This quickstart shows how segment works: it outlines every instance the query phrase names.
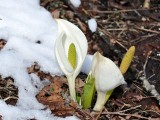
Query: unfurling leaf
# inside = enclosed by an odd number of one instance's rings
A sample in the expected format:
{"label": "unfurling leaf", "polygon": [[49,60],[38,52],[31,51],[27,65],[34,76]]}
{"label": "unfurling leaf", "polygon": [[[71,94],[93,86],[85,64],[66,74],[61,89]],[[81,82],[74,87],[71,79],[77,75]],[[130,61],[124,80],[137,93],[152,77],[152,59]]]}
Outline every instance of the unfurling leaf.
{"label": "unfurling leaf", "polygon": [[71,43],[69,47],[68,54],[68,59],[70,63],[75,70],[76,66],[76,61],[77,63],[76,59],[77,61],[76,56],[76,49],[74,43]]}
{"label": "unfurling leaf", "polygon": [[82,105],[84,109],[86,109],[90,107],[91,107],[91,102],[92,104],[93,97],[95,93],[95,80],[92,76],[91,73],[90,73],[87,78],[86,81],[86,82],[83,89],[82,100]]}
{"label": "unfurling leaf", "polygon": [[135,51],[135,46],[131,46],[127,52],[126,53],[122,60],[120,67],[120,70],[122,74],[125,74],[129,67],[133,58]]}

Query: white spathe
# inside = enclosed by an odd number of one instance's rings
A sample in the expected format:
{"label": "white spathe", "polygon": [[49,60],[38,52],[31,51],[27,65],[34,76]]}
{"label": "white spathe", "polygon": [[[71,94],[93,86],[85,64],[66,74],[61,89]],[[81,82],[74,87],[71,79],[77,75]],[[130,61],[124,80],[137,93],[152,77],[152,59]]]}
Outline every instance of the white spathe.
{"label": "white spathe", "polygon": [[102,109],[105,103],[106,95],[107,91],[111,90],[117,87],[122,84],[125,84],[124,78],[118,67],[116,66],[114,62],[107,58],[103,56],[98,52],[96,52],[93,57],[92,66],[92,75],[95,79],[95,85],[97,92],[98,95],[96,104],[94,108],[94,110],[99,111]]}
{"label": "white spathe", "polygon": [[[68,79],[69,86],[71,98],[75,101],[76,101],[75,86],[75,79],[79,73],[82,67],[82,65],[84,61],[87,54],[88,44],[87,45],[87,40],[85,36],[81,30],[78,27],[71,23],[65,20],[61,19],[57,19],[56,21],[58,25],[58,30],[59,36],[57,40],[56,39],[55,50],[55,54],[58,62],[61,69],[64,73]],[[68,53],[69,47],[71,43],[74,43],[76,50],[76,57],[77,55],[76,61],[77,59],[76,67],[77,68],[73,69],[68,59]]]}

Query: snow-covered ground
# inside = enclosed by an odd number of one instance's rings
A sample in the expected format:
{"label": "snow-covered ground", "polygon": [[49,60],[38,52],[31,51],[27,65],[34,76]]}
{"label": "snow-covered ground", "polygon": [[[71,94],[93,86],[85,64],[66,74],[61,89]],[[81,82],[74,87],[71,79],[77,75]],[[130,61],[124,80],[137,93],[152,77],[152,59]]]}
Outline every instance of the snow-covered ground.
{"label": "snow-covered ground", "polygon": [[[38,62],[41,67],[41,71],[48,72],[54,75],[61,75],[62,73],[59,67],[55,58],[54,51],[54,44],[57,37],[57,27],[56,23],[52,17],[49,12],[39,5],[39,0],[0,0],[0,39],[4,39],[8,42],[0,52],[0,73],[2,77],[6,77],[10,76],[14,79],[14,83],[18,88],[19,92],[17,93],[19,98],[16,106],[7,105],[3,100],[0,100],[0,115],[2,115],[3,120],[25,120],[29,119],[34,118],[38,120],[47,120],[64,119],[62,118],[55,117],[52,115],[50,110],[40,110],[45,107],[36,100],[35,96],[43,86],[50,82],[46,80],[45,82],[41,82],[38,77],[34,74],[29,75],[27,72],[27,67],[30,67],[34,62]],[[75,116],[64,118],[69,120],[73,119],[77,119]],[[35,85],[39,87],[37,89]]]}

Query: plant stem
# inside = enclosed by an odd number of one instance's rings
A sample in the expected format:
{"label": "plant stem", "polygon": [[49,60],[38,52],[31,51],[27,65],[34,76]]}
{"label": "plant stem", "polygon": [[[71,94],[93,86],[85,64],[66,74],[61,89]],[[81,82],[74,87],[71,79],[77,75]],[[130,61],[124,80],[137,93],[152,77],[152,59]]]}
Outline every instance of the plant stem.
{"label": "plant stem", "polygon": [[93,109],[93,110],[97,111],[101,111],[103,108],[106,101],[106,93],[100,92],[97,91],[97,96],[98,94],[96,104],[95,105]]}
{"label": "plant stem", "polygon": [[71,99],[75,102],[76,102],[76,98],[75,85],[75,78],[74,80],[72,76],[68,76],[70,77],[66,77],[68,78],[69,88]]}

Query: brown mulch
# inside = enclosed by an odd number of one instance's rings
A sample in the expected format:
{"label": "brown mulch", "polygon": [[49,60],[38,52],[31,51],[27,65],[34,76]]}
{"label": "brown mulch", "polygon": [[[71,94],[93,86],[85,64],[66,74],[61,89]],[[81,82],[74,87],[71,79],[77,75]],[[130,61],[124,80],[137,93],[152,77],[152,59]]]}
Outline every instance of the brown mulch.
{"label": "brown mulch", "polygon": [[15,105],[17,103],[18,97],[18,88],[15,87],[14,82],[14,81],[11,77],[3,78],[0,76],[0,99],[2,99],[8,104]]}

